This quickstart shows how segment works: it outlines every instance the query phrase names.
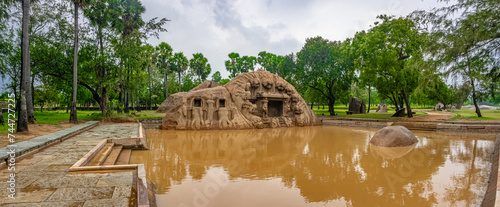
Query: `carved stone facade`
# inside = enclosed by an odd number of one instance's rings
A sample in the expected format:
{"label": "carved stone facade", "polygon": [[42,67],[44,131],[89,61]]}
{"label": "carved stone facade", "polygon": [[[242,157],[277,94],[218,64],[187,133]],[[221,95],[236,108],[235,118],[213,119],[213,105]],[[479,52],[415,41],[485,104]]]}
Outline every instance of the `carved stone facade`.
{"label": "carved stone facade", "polygon": [[268,128],[321,125],[321,122],[312,111],[308,108],[306,103],[296,91],[293,86],[280,77],[265,71],[260,70],[253,72],[245,73],[238,76],[225,85],[195,90],[182,94],[182,99],[176,98],[174,103],[170,106],[162,123],[162,129],[235,129]]}

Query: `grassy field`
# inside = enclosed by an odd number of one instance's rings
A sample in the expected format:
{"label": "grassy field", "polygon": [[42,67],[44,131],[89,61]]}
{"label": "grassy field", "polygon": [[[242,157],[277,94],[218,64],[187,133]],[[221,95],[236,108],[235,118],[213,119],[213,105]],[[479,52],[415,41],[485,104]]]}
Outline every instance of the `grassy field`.
{"label": "grassy field", "polygon": [[[385,113],[377,113],[375,112],[377,108],[378,107],[370,107],[370,113],[366,114],[358,114],[348,115],[347,116],[346,111],[348,111],[348,107],[342,106],[335,106],[334,108],[337,115],[337,117],[356,118],[380,119],[398,119],[398,117],[391,117],[394,113],[394,111],[392,107],[388,107],[389,112]],[[330,114],[327,107],[318,109],[314,106],[313,112],[318,115],[324,115],[329,116]],[[422,112],[416,112],[415,116],[427,115],[426,114],[428,113]]]}
{"label": "grassy field", "polygon": [[128,114],[123,113],[117,114],[119,113],[114,113],[110,116],[113,118],[114,117],[130,117],[136,119],[148,119],[163,118],[165,115],[165,113],[159,113],[155,111],[150,110],[146,110],[144,111],[139,111],[141,112],[135,111],[130,111],[130,113]]}
{"label": "grassy field", "polygon": [[500,120],[500,110],[490,109],[483,109],[482,108],[481,113],[483,117],[477,117],[477,114],[476,114],[474,109],[462,109],[458,110],[454,109],[451,109],[447,111],[453,113],[457,114],[458,115],[450,120],[465,120],[469,119],[476,120]]}
{"label": "grassy field", "polygon": [[[65,120],[69,120],[69,113],[64,113],[66,112],[61,110],[59,111],[42,111],[44,112],[36,111],[34,113],[38,124],[47,124],[58,125],[61,121]],[[79,120],[83,122],[83,121],[98,120],[101,118],[101,113],[97,111],[77,111],[77,116]],[[0,134],[1,132],[5,132],[10,128],[8,125],[8,114],[7,112],[3,114],[5,122],[5,124],[4,125],[0,125]],[[18,118],[17,113],[16,114],[16,118]]]}

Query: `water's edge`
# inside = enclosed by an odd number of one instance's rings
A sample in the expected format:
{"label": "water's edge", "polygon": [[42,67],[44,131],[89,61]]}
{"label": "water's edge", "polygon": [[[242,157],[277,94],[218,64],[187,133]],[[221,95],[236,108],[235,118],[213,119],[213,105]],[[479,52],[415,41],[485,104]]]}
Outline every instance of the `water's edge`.
{"label": "water's edge", "polygon": [[496,140],[495,142],[493,151],[491,155],[491,167],[489,176],[487,189],[483,198],[483,200],[481,204],[481,207],[491,207],[495,206],[496,196],[497,192],[498,170],[499,163],[500,147],[500,133],[496,135]]}

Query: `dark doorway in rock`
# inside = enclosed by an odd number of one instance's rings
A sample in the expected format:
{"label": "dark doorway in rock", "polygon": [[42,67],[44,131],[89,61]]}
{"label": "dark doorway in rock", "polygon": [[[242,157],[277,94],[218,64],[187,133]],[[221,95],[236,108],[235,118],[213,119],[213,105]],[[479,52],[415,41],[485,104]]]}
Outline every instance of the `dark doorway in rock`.
{"label": "dark doorway in rock", "polygon": [[219,107],[223,108],[224,106],[225,108],[225,99],[220,99],[219,102]]}
{"label": "dark doorway in rock", "polygon": [[268,103],[268,116],[271,117],[278,117],[282,116],[283,112],[283,101],[276,101],[270,100]]}
{"label": "dark doorway in rock", "polygon": [[201,99],[195,99],[194,102],[193,106],[196,107],[201,107]]}

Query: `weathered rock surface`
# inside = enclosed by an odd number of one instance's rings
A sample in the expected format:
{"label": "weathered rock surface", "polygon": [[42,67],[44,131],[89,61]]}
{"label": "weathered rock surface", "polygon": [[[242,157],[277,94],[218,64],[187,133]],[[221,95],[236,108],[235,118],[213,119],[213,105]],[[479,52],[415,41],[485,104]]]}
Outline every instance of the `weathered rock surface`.
{"label": "weathered rock surface", "polygon": [[376,111],[378,113],[387,113],[388,111],[388,109],[386,104],[382,104],[384,105],[379,105]]}
{"label": "weathered rock surface", "polygon": [[158,107],[157,112],[166,113],[166,112],[171,110],[175,105],[175,104],[180,102],[182,101],[182,97],[188,92],[180,92],[171,95],[166,99],[162,102],[162,104]]}
{"label": "weathered rock surface", "polygon": [[396,112],[396,113],[391,116],[393,117],[404,117],[406,113],[405,112],[405,108],[402,108],[397,111]]}
{"label": "weathered rock surface", "polygon": [[[183,96],[188,93],[186,92],[181,92],[170,95],[167,99],[165,99],[162,103],[159,107],[158,106],[157,112],[166,113],[166,112],[171,110],[175,105],[177,103],[181,102]],[[208,88],[212,88],[216,87],[221,86],[219,83],[211,81],[212,80],[207,80],[202,83],[196,87],[190,90],[189,92],[200,90]]]}
{"label": "weathered rock surface", "polygon": [[189,91],[189,92],[203,89],[208,88],[212,88],[216,87],[221,86],[219,83],[209,80],[207,80],[205,81],[199,85]]}
{"label": "weathered rock surface", "polygon": [[362,113],[362,114],[366,113],[366,106],[365,102],[359,99],[354,97],[350,97],[349,100],[349,111],[352,111],[353,114],[358,114]]}
{"label": "weathered rock surface", "polygon": [[418,140],[412,132],[403,126],[388,126],[383,128],[376,132],[374,136],[371,138],[370,143],[376,146],[383,147],[405,147],[409,146],[418,142]]}
{"label": "weathered rock surface", "polygon": [[177,98],[166,99],[164,103],[168,101],[169,106],[162,124],[162,129],[233,129],[266,128],[321,125],[321,121],[316,116],[296,91],[294,87],[279,76],[270,73],[259,69],[258,71],[246,73],[239,75],[223,86],[210,87],[214,85],[206,84],[203,89],[192,90],[186,93],[178,94],[174,94]]}

